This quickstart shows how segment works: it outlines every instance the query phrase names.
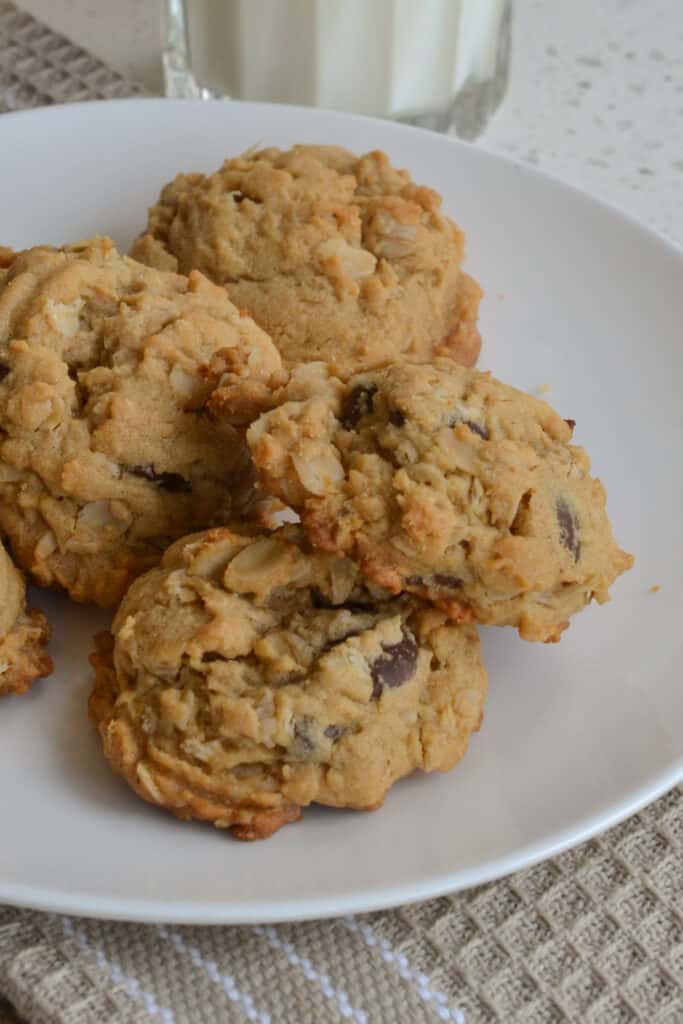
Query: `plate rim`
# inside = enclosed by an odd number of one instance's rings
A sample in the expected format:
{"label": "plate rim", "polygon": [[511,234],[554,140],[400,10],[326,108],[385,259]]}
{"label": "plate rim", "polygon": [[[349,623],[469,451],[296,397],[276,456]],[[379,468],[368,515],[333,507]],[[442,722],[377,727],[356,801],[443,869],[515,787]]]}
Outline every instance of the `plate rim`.
{"label": "plate rim", "polygon": [[[197,925],[256,924],[331,918],[350,914],[370,912],[418,902],[488,883],[539,863],[584,842],[625,820],[659,797],[683,782],[683,752],[667,770],[652,776],[618,800],[567,826],[545,835],[543,839],[519,847],[513,852],[485,860],[475,867],[439,874],[421,882],[401,883],[377,890],[362,888],[351,894],[329,894],[298,900],[212,902],[186,899],[172,903],[157,899],[103,897],[84,892],[62,893],[52,888],[0,883],[0,901],[14,907],[116,921]],[[660,233],[631,213],[568,182],[511,156],[428,130],[358,114],[315,110],[334,120],[379,124],[389,129],[464,151],[476,151],[477,158],[503,165],[571,194],[579,201],[627,225],[683,262],[683,244]],[[0,120],[0,129],[10,121],[51,118],[93,108],[157,107],[161,103],[173,107],[206,106],[207,100],[169,100],[163,97],[131,97],[106,100],[89,100],[7,112]],[[271,115],[286,110],[308,116],[312,109],[288,104],[223,101],[225,118],[235,106]]]}
{"label": "plate rim", "polygon": [[0,113],[0,129],[6,119],[20,119],[41,116],[55,116],[63,111],[76,110],[94,107],[153,106],[160,104],[177,107],[203,107],[210,104],[275,112],[286,110],[304,114],[311,113],[322,114],[334,120],[356,120],[366,123],[381,124],[384,128],[438,140],[463,151],[476,151],[477,155],[497,163],[503,163],[529,176],[550,183],[615,216],[671,250],[676,257],[683,258],[683,243],[663,234],[629,211],[587,191],[553,173],[532,165],[509,153],[501,153],[456,136],[421,127],[363,114],[290,104],[230,99],[179,99],[160,96],[133,96],[107,99],[94,99],[45,105]]}
{"label": "plate rim", "polygon": [[456,893],[498,880],[552,858],[597,836],[636,814],[645,807],[683,782],[683,754],[669,773],[639,787],[636,792],[611,808],[611,812],[597,812],[581,825],[557,831],[553,836],[521,848],[515,853],[485,861],[481,867],[438,876],[424,883],[399,885],[373,892],[366,889],[340,900],[334,896],[260,904],[252,900],[248,902],[214,903],[185,900],[173,904],[160,900],[125,900],[75,894],[66,897],[49,895],[52,890],[32,888],[27,894],[22,886],[5,888],[0,879],[0,902],[22,909],[127,923],[205,926],[271,924],[331,919],[392,909]]}

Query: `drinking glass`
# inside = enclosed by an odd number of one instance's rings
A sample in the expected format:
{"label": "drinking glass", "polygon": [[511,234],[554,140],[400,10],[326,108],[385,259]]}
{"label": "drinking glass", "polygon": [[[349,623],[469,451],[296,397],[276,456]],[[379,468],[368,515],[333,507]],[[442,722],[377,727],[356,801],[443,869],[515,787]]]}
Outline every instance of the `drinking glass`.
{"label": "drinking glass", "polygon": [[511,0],[165,0],[163,53],[166,95],[176,98],[231,98],[308,105],[391,118],[473,139],[480,134],[505,93],[509,68]]}

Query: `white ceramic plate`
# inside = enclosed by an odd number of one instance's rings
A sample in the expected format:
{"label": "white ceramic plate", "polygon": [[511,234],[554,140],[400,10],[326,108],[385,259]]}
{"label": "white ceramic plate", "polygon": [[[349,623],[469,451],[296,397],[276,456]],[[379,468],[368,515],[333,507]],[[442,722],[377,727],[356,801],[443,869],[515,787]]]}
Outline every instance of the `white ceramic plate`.
{"label": "white ceramic plate", "polygon": [[35,594],[54,624],[55,675],[24,698],[3,700],[0,710],[0,902],[106,917],[195,923],[285,920],[372,909],[417,900],[498,877],[578,842],[634,811],[678,781],[683,773],[683,482],[683,257],[679,251],[613,210],[533,171],[440,136],[358,117],[273,106],[140,100],[55,108],[0,117],[0,243],[19,247],[109,233],[125,248],[142,225],[160,186],[179,170],[208,170],[254,143],[288,146],[297,141],[335,142],[360,151],[378,147],[444,195],[446,209],[465,227],[469,241],[468,267],[487,289],[481,319],[485,344],[481,364],[513,384],[532,390],[549,383],[551,402],[577,422],[576,439],[591,451],[595,469],[607,484],[617,538],[637,556],[636,568],[615,586],[613,603],[578,615],[559,645],[524,644],[512,630],[487,629],[482,637],[492,684],[484,726],[461,765],[448,776],[415,776],[394,787],[380,813],[362,814],[316,809],[266,842],[244,845],[207,826],[184,824],[138,801],[108,769],[86,717],[91,636],[107,617],[50,595]]}

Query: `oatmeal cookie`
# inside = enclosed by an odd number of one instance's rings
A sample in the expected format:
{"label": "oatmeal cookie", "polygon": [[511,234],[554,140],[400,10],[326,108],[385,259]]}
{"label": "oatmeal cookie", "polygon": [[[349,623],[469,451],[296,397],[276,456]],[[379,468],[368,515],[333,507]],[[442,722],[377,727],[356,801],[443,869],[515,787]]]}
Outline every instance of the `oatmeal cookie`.
{"label": "oatmeal cookie", "polygon": [[316,547],[354,558],[369,579],[395,593],[407,590],[435,602],[457,620],[517,626],[522,637],[531,640],[556,640],[572,615],[593,599],[605,602],[609,585],[634,561],[615,544],[605,507],[605,492],[600,482],[589,475],[590,463],[584,449],[570,444],[574,423],[564,420],[545,403],[493,379],[489,374],[462,368],[451,360],[438,360],[432,365],[394,365],[340,382],[320,363],[300,368],[275,400],[282,403],[252,424],[247,436],[263,485],[299,513],[304,527]]}
{"label": "oatmeal cookie", "polygon": [[49,626],[43,614],[37,610],[27,610],[25,606],[26,593],[24,580],[0,542],[0,696],[25,693],[36,679],[50,674],[53,668],[51,659],[44,649],[50,634]]}
{"label": "oatmeal cookie", "polygon": [[464,246],[462,231],[441,212],[441,198],[435,190],[414,184],[407,172],[394,169],[384,153],[372,152],[360,157],[335,146],[296,146],[286,152],[271,148],[230,159],[214,175],[182,174],[164,188],[156,205],[150,209],[147,231],[137,239],[131,254],[146,264],[185,273],[196,268],[227,289],[233,302],[247,311],[269,333],[289,366],[308,360],[325,360],[343,377],[394,360],[428,361],[436,353],[446,354],[469,366],[476,363],[481,343],[476,324],[481,289],[461,268]]}
{"label": "oatmeal cookie", "polygon": [[[158,562],[167,543],[191,530],[208,526],[239,498],[248,457],[242,434],[233,424],[249,418],[258,407],[260,388],[268,394],[280,371],[280,356],[265,333],[232,305],[224,291],[195,271],[188,278],[151,269],[117,253],[110,241],[101,239],[57,249],[42,247],[12,255],[0,273],[0,528],[8,535],[18,562],[42,584],[64,587],[76,600],[115,605],[134,576]],[[212,390],[218,385],[232,397],[233,416],[214,421],[205,407]]]}
{"label": "oatmeal cookie", "polygon": [[480,726],[487,683],[475,627],[452,625],[444,614],[405,595],[396,599],[365,582],[350,561],[311,549],[298,526],[286,526],[271,534],[246,526],[214,529],[175,542],[159,566],[133,583],[114,620],[113,635],[101,634],[93,660],[97,675],[89,707],[102,739],[107,759],[141,797],[184,818],[198,818],[229,829],[240,839],[260,839],[301,816],[301,809],[311,803],[359,809],[377,809],[392,783],[415,769],[447,771],[464,755],[471,733]]}

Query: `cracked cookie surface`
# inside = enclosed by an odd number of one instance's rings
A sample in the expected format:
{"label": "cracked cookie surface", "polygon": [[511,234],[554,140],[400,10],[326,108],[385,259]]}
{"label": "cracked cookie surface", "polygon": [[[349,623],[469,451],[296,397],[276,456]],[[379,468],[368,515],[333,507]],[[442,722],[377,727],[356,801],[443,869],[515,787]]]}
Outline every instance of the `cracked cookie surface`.
{"label": "cracked cookie surface", "polygon": [[26,610],[26,590],[23,576],[14,565],[4,547],[0,542],[0,696],[11,694],[21,694],[28,690],[35,680],[50,674],[53,668],[52,661],[44,649],[51,633],[43,612],[36,610]]}
{"label": "cracked cookie surface", "polygon": [[590,462],[584,450],[571,444],[573,422],[564,420],[545,403],[481,373],[442,359],[431,365],[395,365],[339,382],[322,363],[300,368],[274,400],[280,404],[251,425],[247,437],[264,486],[299,513],[305,529],[316,547],[354,558],[369,579],[395,593],[407,590],[436,603],[457,620],[516,626],[522,637],[532,640],[556,640],[572,615],[593,599],[607,601],[609,585],[634,562],[614,541],[600,481],[589,476]]}
{"label": "cracked cookie surface", "polygon": [[313,802],[339,807],[375,809],[396,780],[414,770],[448,770],[464,755],[471,733],[480,726],[487,683],[475,627],[451,624],[443,613],[406,596],[393,598],[367,583],[350,561],[312,549],[297,526],[286,526],[271,534],[244,526],[214,529],[178,541],[168,550],[160,566],[134,582],[115,617],[112,634],[101,634],[93,661],[97,674],[89,709],[100,733],[107,759],[141,797],[180,816],[210,821],[244,839],[263,838],[301,815],[301,808]]}
{"label": "cracked cookie surface", "polygon": [[0,275],[0,527],[8,536],[18,562],[42,584],[63,587],[77,600],[115,605],[134,576],[157,562],[170,540],[211,523],[235,502],[248,458],[242,436],[225,416],[219,424],[208,413],[206,401],[219,383],[227,393],[240,392],[233,402],[236,419],[258,408],[259,395],[280,372],[280,357],[266,334],[232,305],[225,293],[197,272],[185,277],[151,269],[118,254],[109,240],[99,239],[58,250],[44,247],[6,256]]}
{"label": "cracked cookie surface", "polygon": [[147,231],[137,239],[131,254],[150,265],[186,273],[196,268],[227,289],[233,302],[247,311],[271,335],[287,366],[308,360],[326,360],[343,376],[397,359],[425,362],[438,352],[471,366],[476,362],[481,344],[476,324],[481,289],[461,268],[465,243],[460,229],[441,212],[441,198],[434,190],[414,184],[407,172],[394,169],[384,153],[373,152],[361,157],[335,146],[296,146],[286,152],[272,148],[230,159],[213,175],[181,174],[164,188],[156,205],[150,209]]}

